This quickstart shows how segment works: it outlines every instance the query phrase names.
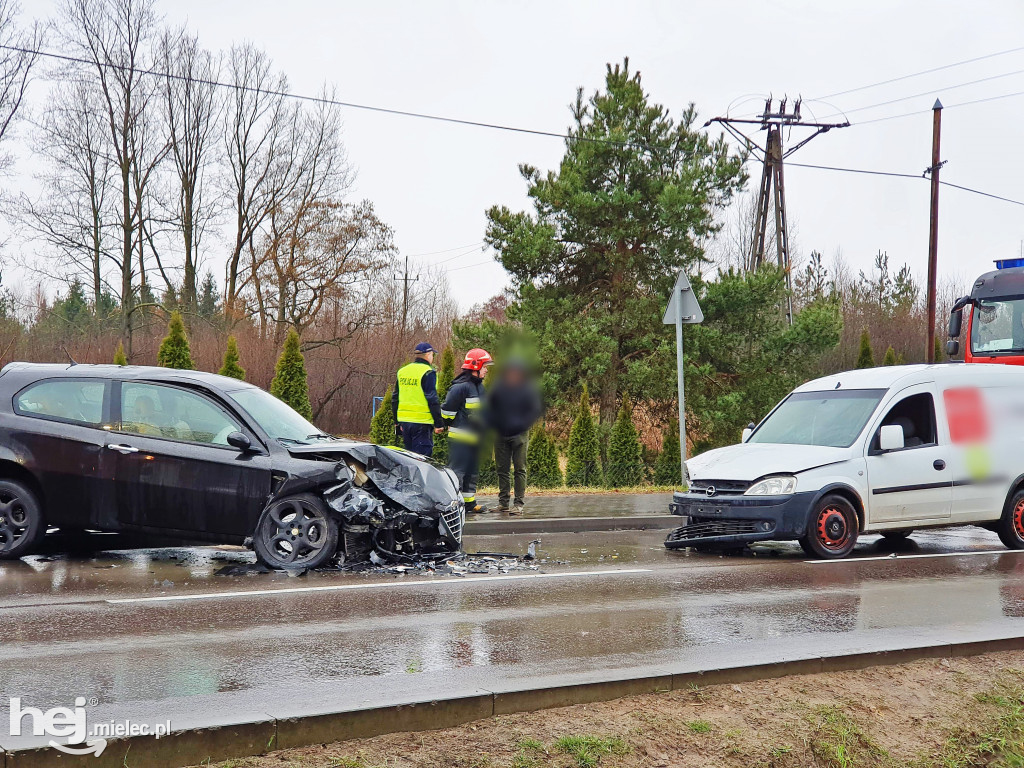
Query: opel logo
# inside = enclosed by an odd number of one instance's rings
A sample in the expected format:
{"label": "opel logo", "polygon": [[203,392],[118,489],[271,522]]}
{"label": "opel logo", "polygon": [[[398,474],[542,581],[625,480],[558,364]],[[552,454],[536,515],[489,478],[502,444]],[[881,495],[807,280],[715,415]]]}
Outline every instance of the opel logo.
{"label": "opel logo", "polygon": [[715,496],[716,492],[717,492],[715,487],[713,486],[708,486],[705,491],[707,496],[711,497]]}

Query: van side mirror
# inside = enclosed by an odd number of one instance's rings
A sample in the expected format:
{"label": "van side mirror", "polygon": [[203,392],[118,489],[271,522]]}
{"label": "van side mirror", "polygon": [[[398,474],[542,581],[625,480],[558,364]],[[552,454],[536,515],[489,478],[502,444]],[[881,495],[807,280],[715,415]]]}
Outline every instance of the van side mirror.
{"label": "van side mirror", "polygon": [[746,443],[752,434],[752,430],[748,427],[743,429],[741,436],[741,443]]}
{"label": "van side mirror", "polygon": [[905,445],[905,439],[903,427],[899,425],[885,425],[880,428],[879,443],[881,451],[890,451],[902,449]]}
{"label": "van side mirror", "polygon": [[234,447],[240,451],[250,451],[252,446],[251,442],[247,435],[239,431],[230,432],[226,437],[226,441],[230,446]]}

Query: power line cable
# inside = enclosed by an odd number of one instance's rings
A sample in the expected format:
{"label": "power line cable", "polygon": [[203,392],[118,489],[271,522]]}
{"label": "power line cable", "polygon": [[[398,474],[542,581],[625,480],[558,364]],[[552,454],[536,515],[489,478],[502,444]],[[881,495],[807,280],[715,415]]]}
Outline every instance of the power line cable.
{"label": "power line cable", "polygon": [[941,71],[972,63],[1018,52],[1024,50],[1024,46],[1014,48],[952,63],[905,75],[821,96],[809,100],[819,100],[832,98],[873,88]]}
{"label": "power line cable", "polygon": [[[1024,91],[1015,92],[977,99],[943,106],[944,111],[945,110],[1005,99],[1024,95]],[[852,125],[864,125],[912,116],[930,113],[932,109],[919,110],[860,121]]]}
{"label": "power line cable", "polygon": [[409,258],[417,258],[448,253],[458,250],[475,247],[483,244],[483,241],[477,241],[477,242],[456,247],[432,252],[427,252],[415,254],[409,254]]}

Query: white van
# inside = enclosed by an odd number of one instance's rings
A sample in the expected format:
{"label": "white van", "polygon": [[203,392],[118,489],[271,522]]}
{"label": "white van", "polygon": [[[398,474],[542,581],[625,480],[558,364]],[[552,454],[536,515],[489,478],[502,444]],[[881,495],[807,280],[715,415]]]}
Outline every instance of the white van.
{"label": "white van", "polygon": [[952,363],[873,368],[846,372],[808,382],[794,390],[752,430],[745,430],[741,444],[708,451],[687,461],[689,491],[674,494],[670,512],[686,517],[685,524],[668,535],[666,548],[734,547],[765,540],[798,540],[809,556],[842,558],[852,551],[860,534],[873,533],[903,538],[916,529],[975,523],[997,532],[1007,548],[1024,549],[1024,367]]}

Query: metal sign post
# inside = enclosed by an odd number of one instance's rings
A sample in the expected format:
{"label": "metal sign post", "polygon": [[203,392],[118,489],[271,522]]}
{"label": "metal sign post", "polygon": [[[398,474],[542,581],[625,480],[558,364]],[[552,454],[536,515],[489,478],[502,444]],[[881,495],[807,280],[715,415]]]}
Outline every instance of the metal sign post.
{"label": "metal sign post", "polygon": [[697,324],[702,322],[704,317],[684,270],[679,271],[663,320],[664,325],[676,325],[677,369],[677,381],[680,439],[681,467],[681,477],[684,483],[688,484],[685,464],[686,446],[684,392],[683,324]]}

